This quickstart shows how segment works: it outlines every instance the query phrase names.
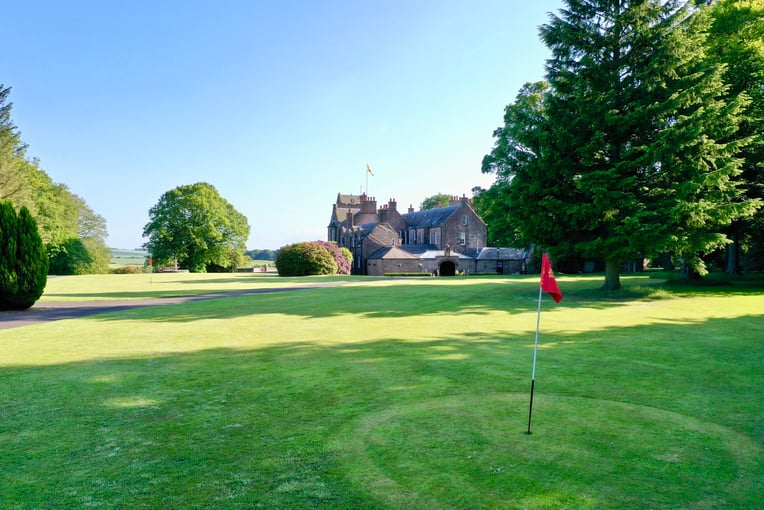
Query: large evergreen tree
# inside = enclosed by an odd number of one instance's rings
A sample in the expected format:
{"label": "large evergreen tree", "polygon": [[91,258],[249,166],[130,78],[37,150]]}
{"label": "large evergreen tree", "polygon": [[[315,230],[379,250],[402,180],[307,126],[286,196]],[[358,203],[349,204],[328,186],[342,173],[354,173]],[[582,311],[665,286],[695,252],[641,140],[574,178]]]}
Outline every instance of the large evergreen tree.
{"label": "large evergreen tree", "polygon": [[241,214],[208,183],[195,183],[197,184],[180,186],[163,194],[157,204],[149,210],[150,221],[144,228],[143,236],[150,239],[144,246],[151,253],[156,265],[177,264],[181,268],[196,272],[205,272],[208,265],[230,267],[232,262],[244,254],[245,246],[250,230],[246,217]]}
{"label": "large evergreen tree", "polygon": [[705,270],[700,254],[723,246],[727,240],[721,230],[736,218],[750,214],[757,205],[743,196],[737,179],[742,161],[737,154],[746,141],[736,135],[745,98],[726,96],[722,66],[708,60],[704,52],[708,19],[683,2],[648,0],[566,0],[567,7],[541,28],[541,36],[553,54],[547,65],[548,93],[540,96],[544,108],[524,109],[532,113],[541,113],[541,117],[515,117],[503,130],[523,142],[524,130],[535,130],[531,140],[539,145],[528,153],[516,150],[503,157],[501,141],[492,154],[502,161],[488,162],[488,167],[510,168],[505,194],[508,211],[522,237],[559,252],[606,260],[605,289],[620,288],[620,263],[637,256],[650,256],[669,251],[681,256],[689,268],[701,273]]}

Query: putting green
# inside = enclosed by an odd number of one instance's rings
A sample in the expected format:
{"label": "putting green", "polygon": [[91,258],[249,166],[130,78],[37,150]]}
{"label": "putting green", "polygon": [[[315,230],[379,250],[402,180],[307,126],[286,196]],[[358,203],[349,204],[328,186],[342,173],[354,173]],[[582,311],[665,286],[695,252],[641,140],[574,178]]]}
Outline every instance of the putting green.
{"label": "putting green", "polygon": [[384,505],[393,508],[670,508],[680,501],[689,502],[684,508],[717,508],[740,505],[736,481],[755,476],[761,452],[749,438],[723,427],[660,409],[617,402],[571,397],[536,395],[531,436],[527,434],[528,394],[490,394],[465,397],[442,397],[367,414],[342,429],[332,444],[349,476]]}

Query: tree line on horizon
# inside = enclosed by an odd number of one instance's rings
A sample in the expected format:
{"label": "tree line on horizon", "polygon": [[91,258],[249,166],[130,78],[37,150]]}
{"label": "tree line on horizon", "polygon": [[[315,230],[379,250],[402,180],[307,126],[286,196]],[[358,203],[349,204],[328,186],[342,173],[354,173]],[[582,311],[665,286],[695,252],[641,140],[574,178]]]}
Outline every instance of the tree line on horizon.
{"label": "tree line on horizon", "polygon": [[488,224],[489,242],[501,246],[539,246],[561,260],[604,260],[606,289],[620,289],[620,264],[642,257],[679,261],[688,278],[703,276],[713,260],[733,275],[741,271],[741,253],[750,267],[761,269],[764,265],[764,145],[764,0],[656,1],[565,0],[565,7],[540,28],[540,37],[551,52],[543,82],[526,83],[505,110],[504,125],[494,131],[495,147],[482,161],[482,172],[496,175],[494,184],[487,189],[475,188],[475,208]]}
{"label": "tree line on horizon", "polygon": [[39,161],[26,156],[28,147],[22,140],[19,132],[11,119],[12,105],[9,99],[11,89],[0,84],[0,202],[11,202],[17,211],[25,206],[35,222],[49,260],[48,273],[57,275],[107,273],[112,253],[105,243],[107,232],[105,219],[90,208],[84,199],[71,191],[65,184],[55,183],[41,167]]}

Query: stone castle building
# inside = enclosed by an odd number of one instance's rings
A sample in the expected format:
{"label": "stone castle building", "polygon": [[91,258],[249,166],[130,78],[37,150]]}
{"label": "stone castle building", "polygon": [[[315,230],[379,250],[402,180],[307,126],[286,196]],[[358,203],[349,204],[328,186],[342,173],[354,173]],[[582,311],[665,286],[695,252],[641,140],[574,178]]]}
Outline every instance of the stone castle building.
{"label": "stone castle building", "polygon": [[392,199],[378,208],[376,198],[365,195],[350,195],[338,193],[329,224],[327,240],[349,249],[353,255],[352,274],[383,276],[390,273],[427,273],[444,276],[452,276],[458,273],[493,272],[503,273],[524,272],[527,253],[521,250],[486,248],[486,225],[473,209],[470,200],[465,196],[451,198],[450,203],[433,209],[416,211],[410,206],[405,213],[398,212],[396,200]]}

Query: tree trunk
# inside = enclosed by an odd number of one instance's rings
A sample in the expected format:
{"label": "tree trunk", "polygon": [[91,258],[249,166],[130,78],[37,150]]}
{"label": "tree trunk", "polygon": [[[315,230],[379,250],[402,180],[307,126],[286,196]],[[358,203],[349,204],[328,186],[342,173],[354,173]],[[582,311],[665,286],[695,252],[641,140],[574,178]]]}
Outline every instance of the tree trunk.
{"label": "tree trunk", "polygon": [[618,290],[621,288],[620,277],[620,260],[618,259],[608,258],[605,263],[605,282],[601,289],[606,290]]}
{"label": "tree trunk", "polygon": [[739,237],[739,223],[733,223],[731,236],[732,242],[727,247],[727,266],[725,272],[731,275],[737,275],[741,274],[741,269],[739,260],[740,248],[738,241]]}
{"label": "tree trunk", "polygon": [[674,271],[675,267],[672,261],[672,253],[665,252],[660,255],[661,265],[664,271]]}
{"label": "tree trunk", "polygon": [[738,255],[739,251],[737,240],[733,240],[733,242],[728,245],[727,250],[727,264],[726,273],[730,275],[738,275],[741,273],[739,263],[739,259]]}
{"label": "tree trunk", "polygon": [[700,280],[701,276],[695,269],[695,268],[683,261],[682,266],[682,280],[693,281]]}

